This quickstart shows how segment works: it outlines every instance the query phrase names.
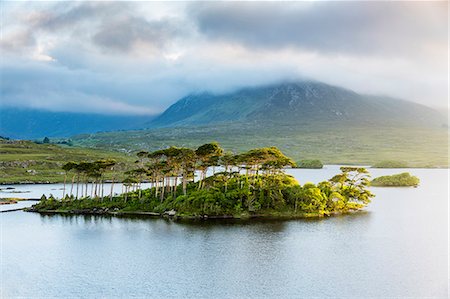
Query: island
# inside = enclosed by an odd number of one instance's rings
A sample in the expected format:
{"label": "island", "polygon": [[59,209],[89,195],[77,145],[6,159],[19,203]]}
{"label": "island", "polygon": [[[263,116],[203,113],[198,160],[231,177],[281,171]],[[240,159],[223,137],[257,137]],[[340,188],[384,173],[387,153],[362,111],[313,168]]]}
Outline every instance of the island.
{"label": "island", "polygon": [[323,167],[323,163],[319,160],[315,159],[317,160],[302,160],[297,163],[297,168],[314,169],[322,169]]}
{"label": "island", "polygon": [[39,184],[62,183],[64,180],[64,172],[60,168],[68,161],[73,161],[80,162],[84,160],[88,157],[93,160],[110,159],[114,159],[116,163],[114,172],[108,172],[109,177],[124,170],[134,163],[134,158],[123,153],[110,151],[106,149],[96,149],[77,147],[73,147],[66,144],[52,144],[35,141],[5,139],[0,136],[0,151],[1,155],[0,164],[0,185],[23,184]]}
{"label": "island", "polygon": [[403,161],[389,160],[384,160],[382,161],[381,161],[372,165],[372,168],[409,168],[409,164]]}
{"label": "island", "polygon": [[[43,197],[39,203],[31,207],[27,211],[45,213],[98,214],[144,214],[154,216],[166,216],[191,219],[206,218],[244,218],[263,217],[286,218],[317,217],[346,213],[359,210],[365,207],[374,195],[368,189],[370,181],[367,169],[356,167],[341,167],[341,173],[324,182],[299,184],[294,178],[283,171],[287,168],[296,166],[294,162],[275,147],[259,148],[236,154],[225,151],[215,142],[202,145],[195,149],[174,146],[152,152],[142,151],[138,152],[135,167],[125,172],[124,189],[121,195],[113,194],[112,187],[109,194],[103,192],[103,178],[107,172],[114,171],[115,160],[101,160],[90,162],[68,162],[62,168],[71,180],[69,191],[60,199]],[[141,189],[142,182],[151,182],[151,188]],[[87,194],[87,184],[92,184],[91,194]]]}
{"label": "island", "polygon": [[418,177],[414,176],[407,172],[406,172],[404,173],[403,173],[392,175],[381,176],[376,178],[371,181],[371,185],[373,186],[380,187],[416,187],[419,185],[420,181]]}
{"label": "island", "polygon": [[0,198],[0,205],[12,204],[16,204],[20,199],[14,198]]}

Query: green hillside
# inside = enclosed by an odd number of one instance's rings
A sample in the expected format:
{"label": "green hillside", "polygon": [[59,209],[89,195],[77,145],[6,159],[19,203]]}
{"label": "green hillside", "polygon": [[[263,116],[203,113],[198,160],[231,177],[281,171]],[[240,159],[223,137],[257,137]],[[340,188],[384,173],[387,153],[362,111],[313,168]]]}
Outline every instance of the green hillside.
{"label": "green hillside", "polygon": [[290,157],[297,161],[304,159],[318,159],[327,164],[361,164],[368,165],[387,160],[406,161],[410,167],[448,166],[448,132],[446,128],[378,126],[352,126],[348,124],[320,124],[297,126],[268,122],[254,122],[250,123],[238,122],[224,124],[216,125],[167,128],[122,132],[115,132],[75,136],[73,140],[75,144],[82,146],[120,150],[138,150],[143,149],[154,150],[174,145],[190,147],[196,147],[206,142],[217,141],[227,150],[236,151],[242,151],[257,147],[265,147],[275,144]]}
{"label": "green hillside", "polygon": [[62,182],[64,178],[64,174],[60,167],[68,161],[93,161],[103,159],[115,159],[118,163],[117,170],[127,168],[125,166],[135,161],[134,157],[117,152],[113,152],[102,150],[90,149],[71,147],[63,147],[51,144],[39,144],[29,141],[13,141],[0,139],[0,183],[52,182]]}
{"label": "green hillside", "polygon": [[[212,141],[217,141],[227,150],[238,152],[257,147],[265,147],[275,145],[296,161],[316,159],[328,164],[358,164],[371,165],[385,161],[401,161],[412,167],[437,167],[448,166],[448,130],[447,119],[440,113],[428,107],[410,102],[382,97],[362,95],[349,90],[313,81],[304,81],[244,89],[220,95],[205,93],[187,96],[174,104],[158,117],[148,123],[151,129],[78,135],[71,138],[75,146],[100,149],[95,151],[78,148],[65,148],[49,145],[37,145],[33,143],[15,144],[1,144],[2,156],[2,172],[0,182],[23,181],[54,181],[62,178],[60,167],[64,161],[113,157],[125,162],[133,160],[124,153],[142,150],[154,150],[174,145],[194,148]],[[26,173],[25,167],[35,172]]]}
{"label": "green hillside", "polygon": [[199,93],[182,98],[149,124],[154,127],[147,130],[78,135],[73,138],[75,144],[89,147],[125,150],[155,149],[173,145],[195,147],[210,141],[218,141],[225,149],[233,151],[243,151],[251,148],[275,145],[288,155],[297,161],[305,159],[319,159],[325,163],[354,164],[372,164],[387,160],[394,161],[405,161],[410,167],[448,166],[448,131],[447,118],[441,113],[425,106],[406,101],[383,97],[362,95],[349,90],[315,81],[301,81],[258,87],[247,88],[224,94]]}

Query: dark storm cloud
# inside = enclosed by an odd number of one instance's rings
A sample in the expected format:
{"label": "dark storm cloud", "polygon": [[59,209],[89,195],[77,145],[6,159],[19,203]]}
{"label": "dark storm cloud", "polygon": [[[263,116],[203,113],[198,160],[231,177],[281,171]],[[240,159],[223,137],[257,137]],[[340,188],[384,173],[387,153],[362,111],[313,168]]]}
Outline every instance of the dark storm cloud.
{"label": "dark storm cloud", "polygon": [[395,2],[381,1],[366,2],[362,1],[354,2],[306,2],[302,1],[277,3],[271,2],[218,2],[195,3],[190,8],[190,12],[197,23],[200,31],[211,39],[227,41],[241,44],[255,49],[259,48],[271,50],[288,47],[293,47],[328,53],[358,53],[366,55],[372,53],[395,53],[406,50],[410,53],[422,51],[422,47],[425,43],[446,42],[447,29],[447,3],[442,1],[433,3],[425,2]]}

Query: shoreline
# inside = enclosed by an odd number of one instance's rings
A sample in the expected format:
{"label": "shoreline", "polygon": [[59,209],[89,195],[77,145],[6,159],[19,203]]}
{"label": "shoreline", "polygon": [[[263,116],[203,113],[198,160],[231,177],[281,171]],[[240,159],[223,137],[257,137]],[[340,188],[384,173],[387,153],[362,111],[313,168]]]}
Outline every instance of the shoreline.
{"label": "shoreline", "polygon": [[364,210],[351,210],[344,212],[331,212],[323,214],[315,213],[306,213],[294,215],[288,213],[276,215],[274,214],[252,214],[230,215],[177,215],[176,213],[172,214],[168,212],[161,213],[144,211],[112,211],[101,209],[95,210],[49,210],[43,211],[35,210],[32,207],[28,208],[24,208],[23,212],[38,213],[42,215],[62,215],[79,216],[83,215],[98,216],[111,216],[115,217],[140,216],[151,218],[157,218],[177,220],[186,220],[190,221],[201,220],[261,220],[284,220],[307,219],[321,219],[345,215],[361,213],[368,213]]}
{"label": "shoreline", "polygon": [[31,199],[14,198],[8,197],[10,198],[0,198],[0,205],[2,205],[17,204],[18,202],[25,201],[40,201],[40,199],[30,198]]}

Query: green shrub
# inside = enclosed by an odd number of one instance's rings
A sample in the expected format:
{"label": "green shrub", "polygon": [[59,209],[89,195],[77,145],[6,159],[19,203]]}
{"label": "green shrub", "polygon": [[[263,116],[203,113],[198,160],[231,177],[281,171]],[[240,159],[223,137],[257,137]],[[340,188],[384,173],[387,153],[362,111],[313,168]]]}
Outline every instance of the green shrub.
{"label": "green shrub", "polygon": [[372,179],[371,185],[374,186],[414,186],[414,187],[419,185],[420,181],[416,176],[413,176],[409,173],[405,172],[400,174],[383,176],[378,177],[373,180]]}
{"label": "green shrub", "polygon": [[315,169],[322,169],[323,167],[323,163],[319,160],[302,160],[298,162],[297,165],[298,168]]}

